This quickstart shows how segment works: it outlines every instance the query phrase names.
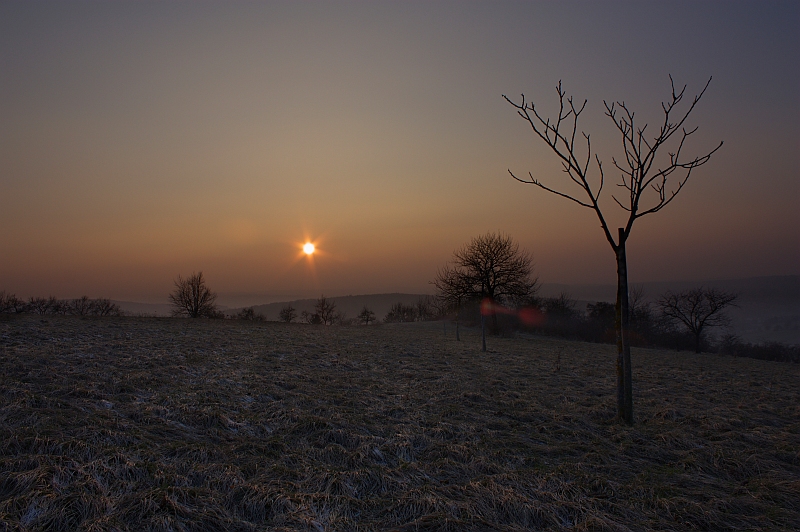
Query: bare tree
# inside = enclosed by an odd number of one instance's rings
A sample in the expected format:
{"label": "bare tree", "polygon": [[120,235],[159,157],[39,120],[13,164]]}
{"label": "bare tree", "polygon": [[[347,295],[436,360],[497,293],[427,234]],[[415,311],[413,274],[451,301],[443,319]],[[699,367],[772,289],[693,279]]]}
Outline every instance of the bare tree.
{"label": "bare tree", "polygon": [[542,311],[549,319],[561,321],[573,319],[577,314],[577,301],[571,297],[568,293],[562,291],[559,296],[544,298],[540,301],[540,307]]}
{"label": "bare tree", "polygon": [[173,316],[187,316],[191,318],[208,317],[216,317],[218,313],[215,303],[217,295],[206,286],[202,271],[185,279],[178,276],[174,283],[175,287],[169,298],[174,308],[172,312]]}
{"label": "bare tree", "polygon": [[351,320],[348,319],[346,311],[340,310],[336,310],[333,314],[331,321],[331,324],[342,325],[347,325],[351,323]]}
{"label": "bare tree", "polygon": [[234,319],[246,321],[263,322],[267,321],[263,313],[257,313],[253,307],[242,308],[242,310],[236,314],[231,317]]}
{"label": "bare tree", "polygon": [[419,297],[416,303],[416,319],[419,321],[428,321],[436,319],[440,314],[437,307],[437,298],[432,295],[425,295]]}
{"label": "bare tree", "polygon": [[51,309],[50,313],[53,314],[67,315],[71,314],[71,308],[70,301],[66,300],[60,300],[54,298],[55,302]]}
{"label": "bare tree", "polygon": [[428,304],[433,317],[433,319],[440,319],[447,314],[450,309],[450,307],[445,299],[439,294],[428,296]]}
{"label": "bare tree", "polygon": [[[474,238],[467,244],[454,252],[452,264],[440,269],[433,283],[440,297],[457,308],[466,300],[480,300],[487,298],[492,301],[509,305],[517,305],[524,304],[534,296],[537,290],[537,279],[532,277],[533,266],[530,254],[519,249],[519,245],[508,235],[492,232]],[[497,332],[497,314],[492,312],[493,332]]]}
{"label": "bare tree", "polygon": [[303,310],[300,315],[301,320],[305,323],[310,324],[321,324],[322,322],[319,314],[315,313],[311,313],[305,310]]}
{"label": "bare tree", "polygon": [[332,325],[335,321],[337,316],[335,312],[336,306],[335,301],[327,299],[322,294],[315,304],[315,313],[319,318],[320,322],[325,325]]}
{"label": "bare tree", "polygon": [[358,321],[364,324],[364,325],[368,325],[372,322],[376,321],[375,313],[366,306],[364,306],[360,313],[359,313],[357,317]]}
{"label": "bare tree", "polygon": [[0,291],[0,313],[20,313],[24,311],[26,305],[24,301],[20,299],[14,294],[7,293],[4,291]]}
{"label": "bare tree", "polygon": [[26,308],[29,312],[42,315],[49,314],[55,314],[59,306],[59,300],[53,296],[47,298],[41,297],[32,297],[29,298]]}
{"label": "bare tree", "polygon": [[89,314],[96,316],[122,316],[123,312],[119,306],[108,299],[102,298],[100,299],[89,300],[91,301]]}
{"label": "bare tree", "polygon": [[400,302],[394,304],[384,318],[384,323],[412,322],[416,321],[417,317],[416,308],[412,305],[406,305]]}
{"label": "bare tree", "polygon": [[279,316],[280,320],[287,323],[291,323],[295,319],[297,318],[297,313],[295,308],[290,304],[288,304],[280,309]]}
{"label": "bare tree", "polygon": [[670,291],[662,295],[656,303],[664,316],[685,326],[694,337],[696,353],[701,353],[702,336],[707,328],[729,325],[730,321],[724,310],[730,306],[734,306],[738,295],[722,290],[718,290],[713,288],[705,289],[703,287],[675,293]]}
{"label": "bare tree", "polygon": [[76,315],[80,316],[84,316],[89,315],[92,309],[92,305],[93,301],[86,296],[82,296],[81,298],[74,299],[69,303],[70,313]]}
{"label": "bare tree", "polygon": [[[617,397],[619,417],[629,424],[633,423],[632,381],[628,332],[629,316],[626,247],[634,222],[642,217],[659,211],[671,202],[682,189],[694,169],[706,163],[721,146],[722,142],[712,150],[699,156],[687,157],[684,152],[686,141],[698,128],[687,129],[685,123],[709,86],[711,78],[683,112],[676,109],[683,99],[686,86],[677,91],[670,75],[672,91],[667,101],[662,103],[663,121],[655,135],[646,137],[647,124],[640,126],[634,121],[634,113],[622,102],[605,102],[605,113],[612,121],[617,132],[621,137],[624,158],[620,161],[612,157],[612,163],[620,175],[619,187],[626,191],[622,200],[612,195],[612,199],[627,215],[625,226],[618,229],[616,240],[599,204],[600,195],[604,184],[604,170],[600,157],[593,152],[589,134],[584,132],[578,137],[578,120],[588,101],[576,104],[572,97],[566,97],[560,81],[556,88],[560,107],[557,119],[546,118],[522,94],[520,104],[503,95],[504,99],[516,109],[520,117],[527,121],[533,131],[556,155],[573,186],[577,187],[577,194],[562,191],[542,183],[529,172],[527,178],[519,178],[509,169],[511,176],[520,182],[533,185],[594,211],[598,218],[605,237],[615,254],[618,280],[616,329],[618,348],[617,373],[618,392]],[[674,146],[665,159],[656,157],[669,141],[674,141]],[[644,201],[648,190],[653,199]],[[590,180],[590,171],[597,176]]]}

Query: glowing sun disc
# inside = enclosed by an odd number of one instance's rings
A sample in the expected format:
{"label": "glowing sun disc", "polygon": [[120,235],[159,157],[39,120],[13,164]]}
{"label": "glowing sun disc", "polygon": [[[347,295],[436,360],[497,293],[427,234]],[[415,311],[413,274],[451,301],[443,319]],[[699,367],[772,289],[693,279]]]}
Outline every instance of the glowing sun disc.
{"label": "glowing sun disc", "polygon": [[315,248],[314,244],[310,243],[306,243],[303,247],[303,251],[308,255],[314,254]]}

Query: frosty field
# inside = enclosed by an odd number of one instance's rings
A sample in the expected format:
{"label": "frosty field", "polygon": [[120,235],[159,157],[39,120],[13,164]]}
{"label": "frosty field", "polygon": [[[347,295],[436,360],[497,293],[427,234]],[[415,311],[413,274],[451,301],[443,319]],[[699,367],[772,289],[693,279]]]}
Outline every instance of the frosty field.
{"label": "frosty field", "polygon": [[21,316],[2,317],[0,334],[0,530],[496,530],[797,529],[800,522],[800,366],[673,351],[633,349],[635,426],[629,428],[615,421],[615,347],[538,337],[488,338],[489,352],[481,354],[477,331],[463,331],[458,343],[451,324],[444,333],[442,322],[352,327],[155,318],[96,318]]}

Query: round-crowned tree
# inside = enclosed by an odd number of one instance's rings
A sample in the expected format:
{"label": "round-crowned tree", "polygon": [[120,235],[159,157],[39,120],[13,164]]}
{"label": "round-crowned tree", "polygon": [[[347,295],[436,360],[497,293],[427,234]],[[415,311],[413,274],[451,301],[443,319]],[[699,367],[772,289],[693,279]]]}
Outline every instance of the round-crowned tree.
{"label": "round-crowned tree", "polygon": [[219,316],[215,303],[217,296],[206,286],[202,271],[184,279],[180,276],[174,281],[175,287],[173,291],[169,296],[170,301],[173,307],[172,316],[180,316],[193,318],[206,317],[210,318]]}
{"label": "round-crowned tree", "polygon": [[[516,306],[529,302],[538,289],[538,279],[533,276],[533,264],[531,255],[526,251],[520,250],[519,245],[508,235],[490,232],[474,238],[470,242],[454,252],[451,263],[440,269],[433,283],[437,290],[439,298],[449,302],[451,307],[458,307],[466,301],[488,299],[493,302]],[[497,332],[497,315],[492,310],[492,332]]]}

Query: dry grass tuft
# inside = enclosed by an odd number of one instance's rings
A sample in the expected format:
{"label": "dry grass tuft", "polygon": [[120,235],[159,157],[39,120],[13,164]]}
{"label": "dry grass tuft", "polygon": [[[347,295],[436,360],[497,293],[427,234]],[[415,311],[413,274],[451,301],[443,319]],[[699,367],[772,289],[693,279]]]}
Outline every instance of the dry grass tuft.
{"label": "dry grass tuft", "polygon": [[403,530],[639,530],[800,529],[800,369],[797,365],[687,353],[633,350],[637,426],[627,427],[614,421],[614,347],[540,338],[491,338],[489,352],[481,353],[474,331],[465,331],[462,343],[443,336],[440,324],[406,324],[351,328],[232,321],[18,316],[0,323],[0,530]]}

